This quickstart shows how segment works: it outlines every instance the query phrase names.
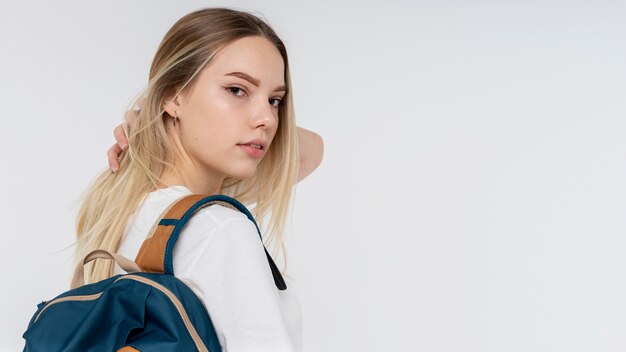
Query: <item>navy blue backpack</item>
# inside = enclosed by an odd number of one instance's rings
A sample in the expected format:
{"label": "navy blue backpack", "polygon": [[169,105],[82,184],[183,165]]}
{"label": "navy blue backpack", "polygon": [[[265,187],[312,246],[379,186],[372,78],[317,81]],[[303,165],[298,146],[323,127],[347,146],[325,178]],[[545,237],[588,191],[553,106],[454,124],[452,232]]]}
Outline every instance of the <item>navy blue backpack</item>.
{"label": "navy blue backpack", "polygon": [[[233,198],[222,195],[210,196],[195,194],[180,198],[166,212],[144,242],[134,262],[121,256],[101,250],[92,251],[77,267],[72,282],[72,289],[48,301],[40,303],[23,336],[25,340],[25,352],[50,351],[164,351],[202,351],[219,352],[221,348],[211,320],[202,302],[188,286],[174,276],[172,252],[184,225],[199,209],[217,203],[243,212],[255,225],[260,236],[260,232],[253,217],[245,206]],[[128,273],[83,286],[83,265],[97,258],[113,259]],[[265,250],[277,289],[286,290],[286,285],[270,254]]]}

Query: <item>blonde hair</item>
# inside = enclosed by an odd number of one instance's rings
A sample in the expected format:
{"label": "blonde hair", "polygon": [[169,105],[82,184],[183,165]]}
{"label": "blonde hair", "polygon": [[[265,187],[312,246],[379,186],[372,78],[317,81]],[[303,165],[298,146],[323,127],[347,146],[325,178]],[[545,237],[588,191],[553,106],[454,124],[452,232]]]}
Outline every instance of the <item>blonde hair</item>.
{"label": "blonde hair", "polygon": [[[277,47],[284,61],[286,93],[279,111],[279,126],[270,148],[258,166],[255,175],[245,180],[226,178],[219,193],[233,197],[247,205],[256,204],[251,211],[263,232],[265,245],[273,244],[274,254],[280,249],[285,256],[284,242],[282,234],[292,195],[292,187],[296,180],[297,160],[297,133],[293,107],[292,92],[287,53],[284,44],[268,24],[252,14],[228,8],[210,8],[193,12],[179,19],[165,35],[155,55],[151,66],[148,85],[145,89],[137,121],[131,126],[124,124],[129,146],[120,157],[120,171],[113,173],[108,170],[100,174],[84,195],[77,218],[76,229],[77,237],[76,260],[80,260],[89,252],[95,249],[103,249],[115,252],[131,216],[150,192],[157,189],[165,172],[174,167],[176,149],[168,137],[165,120],[170,117],[163,109],[163,103],[167,96],[192,86],[195,78],[220,49],[238,39],[251,36],[259,36],[267,39]],[[95,282],[113,275],[112,261],[98,260],[85,268],[85,282]],[[271,214],[266,227],[264,217]]]}

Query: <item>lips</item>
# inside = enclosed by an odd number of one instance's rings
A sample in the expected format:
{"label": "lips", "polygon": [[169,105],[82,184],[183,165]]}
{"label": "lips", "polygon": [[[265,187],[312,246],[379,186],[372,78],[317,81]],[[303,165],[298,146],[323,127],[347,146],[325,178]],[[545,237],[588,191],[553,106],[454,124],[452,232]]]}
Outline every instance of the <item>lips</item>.
{"label": "lips", "polygon": [[267,145],[267,144],[264,140],[260,139],[256,139],[247,142],[238,144],[239,145],[243,145],[260,150],[265,150]]}
{"label": "lips", "polygon": [[265,151],[264,149],[260,149],[249,144],[239,144],[240,148],[242,148],[245,153],[254,158],[261,158],[265,155]]}

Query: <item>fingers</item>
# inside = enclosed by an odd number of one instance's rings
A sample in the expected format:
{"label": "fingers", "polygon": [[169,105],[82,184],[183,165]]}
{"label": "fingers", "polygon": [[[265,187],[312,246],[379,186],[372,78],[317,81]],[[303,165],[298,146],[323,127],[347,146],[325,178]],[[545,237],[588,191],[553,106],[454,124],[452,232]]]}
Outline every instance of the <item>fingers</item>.
{"label": "fingers", "polygon": [[114,129],[114,135],[116,142],[107,152],[108,162],[110,167],[113,172],[117,172],[119,168],[119,157],[122,151],[128,147],[128,141],[124,132],[123,125],[121,124]]}
{"label": "fingers", "polygon": [[115,127],[114,132],[114,137],[116,142],[107,152],[108,162],[110,167],[113,172],[117,172],[120,166],[119,161],[119,157],[123,150],[126,150],[128,146],[128,140],[123,127],[124,124],[134,125],[138,118],[141,106],[145,104],[145,97],[141,97],[136,103],[136,107],[130,110],[125,113],[124,123]]}
{"label": "fingers", "polygon": [[143,96],[139,99],[138,100],[136,104],[139,110],[140,110],[142,106],[144,106],[146,99],[146,98],[147,97]]}
{"label": "fingers", "polygon": [[126,149],[128,145],[128,140],[126,136],[123,128],[123,124],[119,124],[114,130],[114,137],[118,146],[120,150],[117,154],[121,153],[121,151]]}
{"label": "fingers", "polygon": [[135,109],[131,109],[133,110],[128,110],[125,114],[125,121],[133,126],[136,121],[137,121],[139,113],[139,110]]}
{"label": "fingers", "polygon": [[118,144],[114,144],[108,151],[107,153],[108,161],[110,167],[113,172],[117,172],[119,168],[119,162],[118,158],[122,151],[122,150]]}

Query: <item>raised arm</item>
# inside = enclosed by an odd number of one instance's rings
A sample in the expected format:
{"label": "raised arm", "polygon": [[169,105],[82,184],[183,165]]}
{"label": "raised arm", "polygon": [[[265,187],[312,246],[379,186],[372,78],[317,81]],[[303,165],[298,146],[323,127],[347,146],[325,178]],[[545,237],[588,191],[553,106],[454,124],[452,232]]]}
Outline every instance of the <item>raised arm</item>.
{"label": "raised arm", "polygon": [[[298,173],[297,182],[299,182],[309,175],[320,165],[323,158],[324,147],[323,140],[318,134],[304,128],[298,127],[298,148],[299,152],[298,159]],[[116,142],[107,152],[109,166],[114,173],[119,169],[119,163],[118,159],[121,152],[127,148],[128,142],[121,124],[114,129],[114,135]],[[126,116],[126,120],[132,123],[136,117],[136,111],[129,111]]]}
{"label": "raised arm", "polygon": [[324,147],[322,138],[317,134],[309,130],[299,127],[298,128],[298,146],[299,150],[298,161],[298,173],[297,182],[299,182],[310,174],[320,165],[323,158]]}

